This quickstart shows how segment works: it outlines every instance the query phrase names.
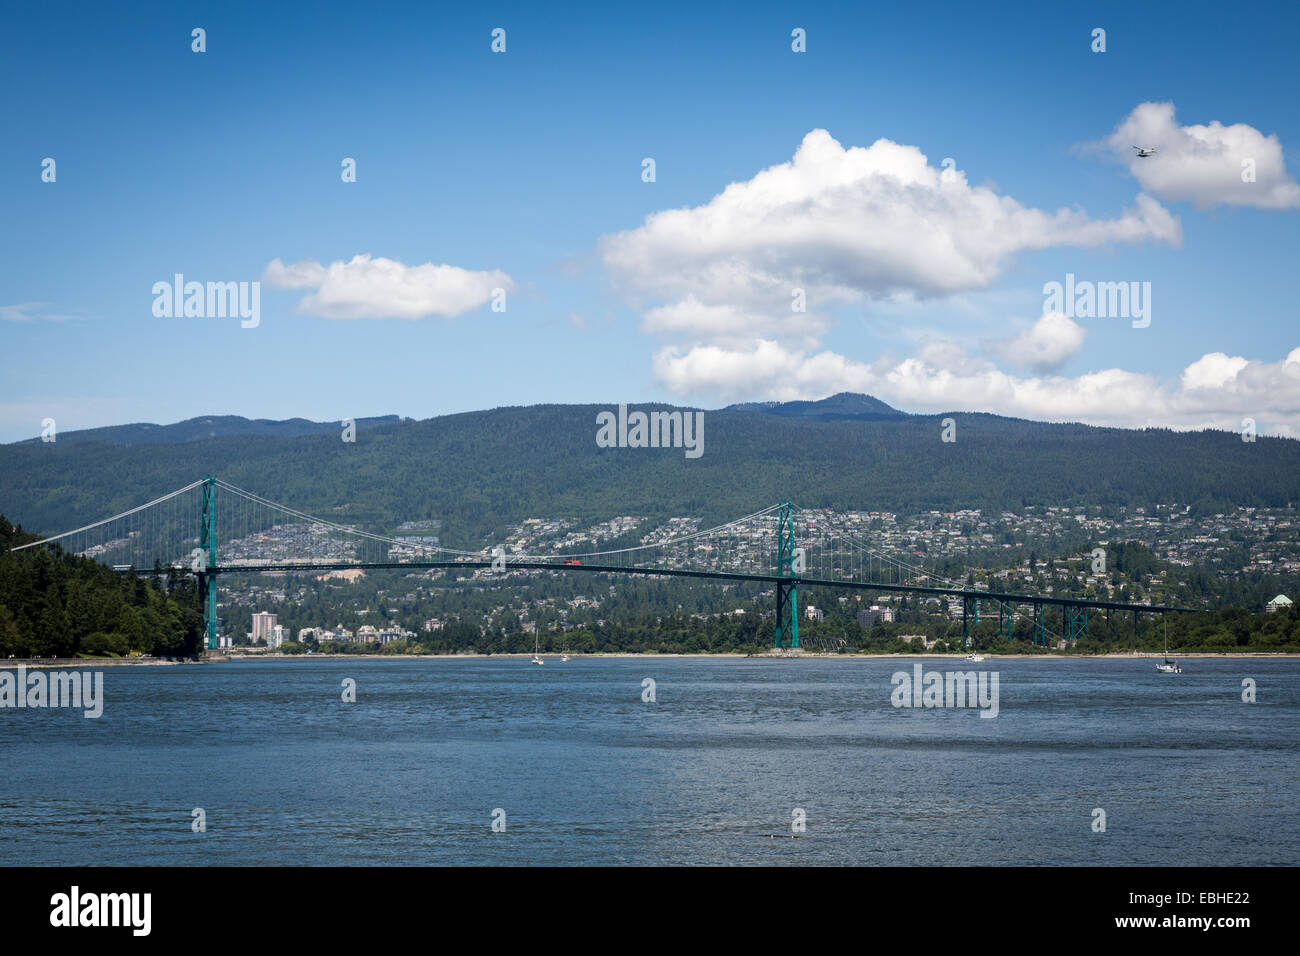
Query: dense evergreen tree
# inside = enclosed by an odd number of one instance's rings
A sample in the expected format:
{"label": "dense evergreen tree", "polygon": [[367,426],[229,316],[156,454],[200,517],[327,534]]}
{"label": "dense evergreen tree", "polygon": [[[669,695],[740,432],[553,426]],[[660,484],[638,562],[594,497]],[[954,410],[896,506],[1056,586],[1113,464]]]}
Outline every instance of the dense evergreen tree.
{"label": "dense evergreen tree", "polygon": [[15,552],[12,548],[36,539],[0,516],[0,658],[71,657],[81,654],[106,654],[149,653],[157,656],[194,654],[202,628],[196,585],[188,578],[176,578],[166,588],[153,578],[130,573],[124,575],[94,561],[45,548],[33,548]]}

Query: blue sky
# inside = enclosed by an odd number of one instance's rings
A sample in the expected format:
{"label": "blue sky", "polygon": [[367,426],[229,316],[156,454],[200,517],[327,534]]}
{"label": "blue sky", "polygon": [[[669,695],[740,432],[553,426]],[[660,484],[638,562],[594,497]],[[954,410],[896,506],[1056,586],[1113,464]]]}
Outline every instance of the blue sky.
{"label": "blue sky", "polygon": [[[389,413],[418,417],[510,404],[669,401],[712,407],[731,401],[866,391],[909,411],[975,410],[1104,424],[1234,427],[1248,415],[1266,432],[1300,435],[1300,336],[1294,284],[1300,205],[1292,200],[1300,124],[1296,100],[1300,15],[1294,7],[1100,4],[974,6],[754,5],[544,9],[499,4],[462,12],[424,4],[224,4],[26,5],[9,11],[0,41],[0,211],[5,269],[0,272],[0,441],[34,437],[49,416],[61,430],[212,414],[326,420]],[[1125,318],[1044,319],[1043,285],[1069,273],[1086,280],[1151,282],[1151,325],[1138,329]],[[152,286],[179,273],[198,281],[262,281],[260,322],[154,316]],[[955,194],[918,180],[905,189],[878,185],[921,154],[935,173],[949,156],[962,177]],[[813,130],[796,185],[760,179],[746,198],[715,203],[722,190],[791,160]],[[337,288],[275,288],[267,269],[275,260],[318,277],[338,263]],[[1156,158],[1129,160],[1117,126],[1168,131]],[[1223,179],[1258,144],[1258,182],[1247,185]],[[425,264],[455,266],[457,291],[414,271]],[[1000,197],[1023,211],[991,224],[978,213]],[[507,309],[494,313],[482,293],[508,276]],[[807,286],[808,312],[792,314],[787,290]],[[191,52],[191,28],[205,28],[207,52]],[[357,160],[357,182],[341,182],[342,158]],[[490,51],[494,27],[506,29],[506,53]],[[807,52],[791,51],[793,28],[807,30]],[[1064,208],[1077,219],[1048,228],[1040,223]],[[395,261],[379,275],[353,257]],[[1091,51],[1093,28],[1106,29],[1106,52]],[[41,181],[43,158],[56,160],[56,182]],[[385,317],[394,301],[423,317]],[[655,182],[641,181],[644,157],[655,159]],[[646,222],[665,210],[689,210],[678,219]],[[852,180],[832,190],[835,168]]]}

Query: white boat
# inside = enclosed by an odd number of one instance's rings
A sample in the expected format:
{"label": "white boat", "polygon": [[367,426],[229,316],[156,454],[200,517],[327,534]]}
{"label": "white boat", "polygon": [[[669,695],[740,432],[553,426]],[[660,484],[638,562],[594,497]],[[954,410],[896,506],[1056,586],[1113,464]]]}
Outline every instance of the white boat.
{"label": "white boat", "polygon": [[568,662],[570,659],[568,655],[564,654],[561,658],[561,662]]}
{"label": "white boat", "polygon": [[976,654],[969,654],[965,659],[966,661],[971,662],[981,662],[985,660],[984,656]]}
{"label": "white boat", "polygon": [[544,660],[540,657],[539,650],[539,638],[535,631],[535,648],[533,657],[531,663],[538,665],[544,664]]}

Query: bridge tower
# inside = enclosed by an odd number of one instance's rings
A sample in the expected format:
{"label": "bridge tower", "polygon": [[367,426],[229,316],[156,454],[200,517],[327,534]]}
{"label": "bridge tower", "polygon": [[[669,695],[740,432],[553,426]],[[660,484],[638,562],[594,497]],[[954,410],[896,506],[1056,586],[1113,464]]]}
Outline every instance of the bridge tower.
{"label": "bridge tower", "polygon": [[776,587],[776,648],[785,647],[788,639],[790,648],[799,649],[797,593],[794,534],[794,506],[790,501],[780,505],[778,537],[777,572],[779,578],[789,578],[790,580],[778,580]]}
{"label": "bridge tower", "polygon": [[200,595],[203,601],[204,641],[207,650],[218,650],[217,627],[217,605],[216,574],[209,569],[215,568],[217,564],[215,522],[215,476],[205,476],[202,488],[202,511],[199,541],[200,545],[202,566],[198,576]]}
{"label": "bridge tower", "polygon": [[973,618],[973,624],[977,627],[979,623],[979,597],[971,594],[962,594],[962,621],[964,646],[969,647],[973,644],[970,632],[970,626]]}
{"label": "bridge tower", "polygon": [[1065,606],[1063,618],[1065,639],[1072,643],[1082,638],[1086,638],[1088,633],[1088,606],[1070,604]]}

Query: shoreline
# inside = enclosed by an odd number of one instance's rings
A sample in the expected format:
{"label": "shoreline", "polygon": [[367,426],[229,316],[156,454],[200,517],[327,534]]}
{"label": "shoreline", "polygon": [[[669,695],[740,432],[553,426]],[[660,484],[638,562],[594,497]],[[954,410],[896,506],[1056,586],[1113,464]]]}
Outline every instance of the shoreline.
{"label": "shoreline", "polygon": [[[960,652],[912,654],[903,653],[867,654],[766,652],[752,655],[733,653],[655,653],[609,652],[580,653],[568,652],[572,661],[587,659],[641,659],[664,658],[724,660],[794,660],[801,659],[824,660],[865,660],[880,659],[903,660],[948,659],[964,660],[968,655]],[[532,652],[483,654],[475,653],[382,655],[378,654],[275,654],[231,655],[228,660],[363,659],[387,660],[532,659]],[[1011,659],[1093,660],[1107,659],[1136,660],[1165,658],[1164,652],[1111,652],[1103,654],[983,654],[986,660]],[[1300,659],[1300,652],[1203,652],[1176,655],[1178,659],[1259,658]],[[558,660],[562,652],[547,652],[539,655],[545,660]]]}
{"label": "shoreline", "polygon": [[[28,670],[81,667],[156,666],[160,667],[265,660],[286,661],[351,660],[399,661],[516,659],[529,660],[534,655],[526,653],[469,654],[411,654],[391,655],[369,654],[239,654],[192,659],[152,659],[101,658],[0,660],[0,671],[15,670],[20,666]],[[966,660],[963,653],[885,654],[789,653],[768,652],[749,656],[744,654],[599,652],[587,654],[570,652],[571,662],[586,659],[629,659],[764,660]],[[985,664],[999,660],[1148,660],[1165,658],[1164,652],[1112,652],[1092,655],[1038,654],[983,654]],[[1300,652],[1205,652],[1173,655],[1176,660],[1217,659],[1300,659]],[[541,654],[543,659],[558,662],[559,653]]]}
{"label": "shoreline", "polygon": [[21,666],[28,670],[76,667],[149,666],[178,666],[184,664],[202,663],[193,659],[161,658],[138,659],[122,658],[51,658],[21,659],[16,658],[0,660],[0,672],[8,670],[16,670]]}

